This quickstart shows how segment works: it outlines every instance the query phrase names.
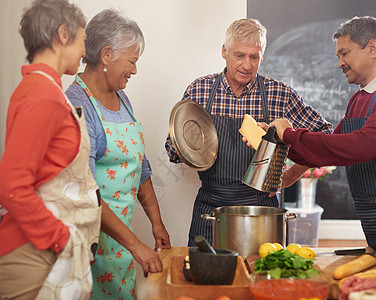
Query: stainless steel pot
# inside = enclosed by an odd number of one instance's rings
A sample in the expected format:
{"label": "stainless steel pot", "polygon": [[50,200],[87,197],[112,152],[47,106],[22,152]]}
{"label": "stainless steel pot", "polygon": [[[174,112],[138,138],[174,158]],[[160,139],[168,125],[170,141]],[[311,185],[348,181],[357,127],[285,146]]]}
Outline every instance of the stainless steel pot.
{"label": "stainless steel pot", "polygon": [[288,213],[286,209],[262,206],[228,206],[226,207],[219,207],[212,210],[211,214],[204,214],[200,217],[213,222],[213,246],[216,248],[230,249],[238,252],[244,259],[250,255],[258,254],[258,249],[261,244],[268,242],[277,242],[285,246],[286,238],[286,222],[290,219],[296,218],[296,214]]}

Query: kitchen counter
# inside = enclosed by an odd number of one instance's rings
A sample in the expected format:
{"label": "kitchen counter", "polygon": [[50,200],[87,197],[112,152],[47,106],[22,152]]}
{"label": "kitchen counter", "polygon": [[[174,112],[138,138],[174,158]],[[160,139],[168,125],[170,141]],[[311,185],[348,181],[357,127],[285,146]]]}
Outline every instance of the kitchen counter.
{"label": "kitchen counter", "polygon": [[[168,299],[167,294],[167,275],[170,262],[172,256],[184,256],[188,255],[188,247],[173,247],[170,249],[165,249],[161,251],[160,255],[163,265],[163,273],[149,274],[145,287],[146,289],[146,300],[164,300]],[[339,248],[319,247],[321,248],[313,248],[317,256],[315,262],[324,273],[330,278],[332,278],[332,272],[336,267],[356,258],[353,256],[337,256],[330,253]],[[333,286],[330,299],[336,299],[339,291],[337,287]],[[373,249],[367,248],[367,253],[374,253]],[[341,249],[346,249],[351,247],[341,247]],[[334,280],[333,282],[334,286],[336,284]]]}

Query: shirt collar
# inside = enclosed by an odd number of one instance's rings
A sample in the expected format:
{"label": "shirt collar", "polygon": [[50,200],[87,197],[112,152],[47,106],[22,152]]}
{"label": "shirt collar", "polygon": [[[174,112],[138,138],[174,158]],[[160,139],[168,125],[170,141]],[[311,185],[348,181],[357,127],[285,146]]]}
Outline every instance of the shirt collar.
{"label": "shirt collar", "polygon": [[225,67],[222,73],[222,82],[226,91],[230,90],[231,92],[231,88],[229,83],[225,75],[225,74],[227,71],[227,67]]}
{"label": "shirt collar", "polygon": [[360,88],[360,91],[364,90],[366,92],[371,94],[375,92],[376,90],[376,76],[372,81],[367,84],[364,88]]}
{"label": "shirt collar", "polygon": [[37,64],[23,65],[21,69],[22,75],[23,76],[27,75],[33,72],[34,71],[40,71],[44,72],[52,77],[59,86],[62,87],[61,79],[57,71],[48,65],[43,63],[35,63]]}
{"label": "shirt collar", "polygon": [[[255,85],[257,76],[251,80],[244,89],[241,95],[250,93],[253,88]],[[222,80],[224,87],[227,92],[229,89],[232,93],[232,90],[230,85],[225,75],[225,74],[227,71],[227,67],[225,67],[222,73]]]}

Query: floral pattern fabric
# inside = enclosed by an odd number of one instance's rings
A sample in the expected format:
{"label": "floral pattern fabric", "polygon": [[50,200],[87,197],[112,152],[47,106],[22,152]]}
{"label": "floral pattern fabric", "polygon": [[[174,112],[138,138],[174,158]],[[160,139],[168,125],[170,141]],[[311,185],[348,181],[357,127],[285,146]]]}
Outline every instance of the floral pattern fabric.
{"label": "floral pattern fabric", "polygon": [[[105,121],[96,100],[92,95],[82,80],[77,76],[76,80],[86,92],[92,103],[102,123],[106,135],[107,145],[106,151],[103,157],[96,162],[96,178],[100,191],[102,199],[108,204],[110,208],[129,229],[132,230],[131,222],[134,214],[135,204],[139,187],[142,167],[142,161],[144,154],[144,144],[143,133],[141,124],[137,122],[128,108],[127,109],[129,113],[133,118],[135,122],[121,123],[114,123],[109,121]],[[127,249],[105,233],[101,232],[99,239],[99,245],[94,263],[92,264],[93,282],[93,293],[90,299],[136,299],[136,273],[134,259],[132,255]],[[125,105],[124,101],[120,102]]]}

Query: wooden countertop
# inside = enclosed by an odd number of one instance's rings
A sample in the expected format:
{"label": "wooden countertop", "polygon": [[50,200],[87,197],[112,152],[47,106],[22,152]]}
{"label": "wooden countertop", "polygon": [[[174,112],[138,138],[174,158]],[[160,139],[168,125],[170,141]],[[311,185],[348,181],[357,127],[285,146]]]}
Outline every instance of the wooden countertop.
{"label": "wooden countertop", "polygon": [[[146,294],[146,300],[164,300],[168,299],[167,292],[167,276],[168,270],[172,256],[184,256],[188,255],[188,247],[173,247],[170,249],[165,249],[161,251],[160,255],[163,265],[163,273],[149,274],[145,288],[147,289]],[[332,279],[332,272],[336,267],[356,258],[356,256],[341,256],[331,255],[330,253],[339,248],[319,247],[321,248],[314,248],[317,255],[315,262],[328,277]],[[335,284],[337,282],[333,281],[334,285],[329,299],[337,299],[339,291]],[[367,248],[367,253],[375,253],[372,249]],[[341,249],[351,248],[349,247],[341,247]]]}

